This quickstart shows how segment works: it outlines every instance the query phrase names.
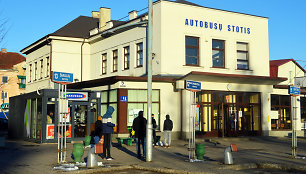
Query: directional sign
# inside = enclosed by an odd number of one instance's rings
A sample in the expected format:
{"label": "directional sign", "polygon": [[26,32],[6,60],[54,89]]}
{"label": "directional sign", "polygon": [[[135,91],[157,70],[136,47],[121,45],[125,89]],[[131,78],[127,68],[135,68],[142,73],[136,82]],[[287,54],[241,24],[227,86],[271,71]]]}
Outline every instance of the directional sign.
{"label": "directional sign", "polygon": [[53,81],[55,82],[68,83],[72,83],[73,81],[73,75],[72,73],[58,72],[53,71]]}
{"label": "directional sign", "polygon": [[298,87],[290,86],[289,90],[289,94],[297,96],[300,95],[300,87]]}
{"label": "directional sign", "polygon": [[201,82],[192,81],[188,80],[186,80],[185,83],[185,89],[192,91],[200,91],[201,89]]}

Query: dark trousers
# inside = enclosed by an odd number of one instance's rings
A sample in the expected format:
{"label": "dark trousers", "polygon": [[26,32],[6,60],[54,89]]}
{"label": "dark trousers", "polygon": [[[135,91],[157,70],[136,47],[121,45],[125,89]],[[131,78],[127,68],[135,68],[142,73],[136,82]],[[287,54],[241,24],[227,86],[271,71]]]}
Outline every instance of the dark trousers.
{"label": "dark trousers", "polygon": [[111,141],[111,134],[103,134],[104,136],[103,152],[103,156],[107,158],[110,158],[111,157],[110,153]]}
{"label": "dark trousers", "polygon": [[143,151],[143,156],[147,155],[146,154],[146,144],[145,146],[146,142],[146,138],[144,137],[139,137],[141,138],[136,138],[136,145],[137,157],[140,158],[141,158],[141,150],[140,146],[142,145]]}
{"label": "dark trousers", "polygon": [[156,135],[156,131],[157,130],[153,129],[153,144],[156,145],[157,141]]}

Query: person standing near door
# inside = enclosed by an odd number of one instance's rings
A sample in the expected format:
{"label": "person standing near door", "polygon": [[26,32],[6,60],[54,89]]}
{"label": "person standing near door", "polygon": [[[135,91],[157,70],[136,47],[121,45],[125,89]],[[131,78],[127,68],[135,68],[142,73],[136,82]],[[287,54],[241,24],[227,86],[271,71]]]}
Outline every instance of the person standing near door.
{"label": "person standing near door", "polygon": [[163,129],[164,133],[164,139],[165,147],[169,148],[171,144],[171,134],[173,127],[173,123],[171,119],[170,121],[170,117],[167,113],[166,118],[165,122],[164,120],[164,125]]}
{"label": "person standing near door", "polygon": [[138,116],[133,121],[133,125],[132,127],[135,132],[136,144],[137,158],[141,159],[141,153],[140,144],[142,145],[143,149],[143,155],[145,158],[146,150],[145,144],[146,138],[146,127],[147,121],[143,116],[143,111],[139,111]]}
{"label": "person standing near door", "polygon": [[152,120],[153,130],[152,128],[153,132],[153,146],[156,146],[157,141],[156,134],[156,130],[157,126],[156,121],[154,118],[154,114],[152,114]]}
{"label": "person standing near door", "polygon": [[113,160],[113,158],[111,156],[110,150],[111,146],[112,136],[111,136],[113,133],[113,127],[116,125],[112,123],[112,115],[114,111],[114,108],[111,106],[109,106],[105,114],[103,115],[102,120],[102,124],[103,128],[102,131],[104,136],[103,153],[105,158],[106,156],[106,160]]}
{"label": "person standing near door", "polygon": [[234,136],[235,132],[235,114],[232,113],[229,118],[229,128],[230,132],[229,130],[229,135],[227,136]]}

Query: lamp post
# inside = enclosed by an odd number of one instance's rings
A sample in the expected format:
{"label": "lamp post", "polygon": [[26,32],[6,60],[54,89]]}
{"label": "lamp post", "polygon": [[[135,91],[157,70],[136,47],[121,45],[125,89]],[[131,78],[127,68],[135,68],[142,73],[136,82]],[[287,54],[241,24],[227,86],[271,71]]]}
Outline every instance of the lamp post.
{"label": "lamp post", "polygon": [[147,138],[146,145],[146,161],[148,162],[152,161],[152,133],[153,129],[152,122],[152,116],[151,118],[152,112],[152,48],[153,24],[152,20],[153,14],[153,1],[151,0],[147,1],[149,2],[148,7],[149,7],[148,12],[148,58],[147,67],[148,65],[147,84],[147,123],[146,140]]}

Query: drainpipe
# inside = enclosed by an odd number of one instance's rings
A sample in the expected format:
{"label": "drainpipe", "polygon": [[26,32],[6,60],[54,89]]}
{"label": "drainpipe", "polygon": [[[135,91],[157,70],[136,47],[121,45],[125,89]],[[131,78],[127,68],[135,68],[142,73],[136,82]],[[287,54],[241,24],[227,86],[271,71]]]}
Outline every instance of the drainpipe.
{"label": "drainpipe", "polygon": [[46,40],[50,46],[50,61],[49,59],[50,63],[50,73],[49,71],[50,75],[49,76],[52,82],[52,45],[51,40],[50,42],[46,36]]}
{"label": "drainpipe", "polygon": [[83,81],[82,78],[83,74],[82,76],[83,72],[83,46],[85,42],[85,38],[84,37],[81,45],[81,81],[80,79],[81,83]]}

